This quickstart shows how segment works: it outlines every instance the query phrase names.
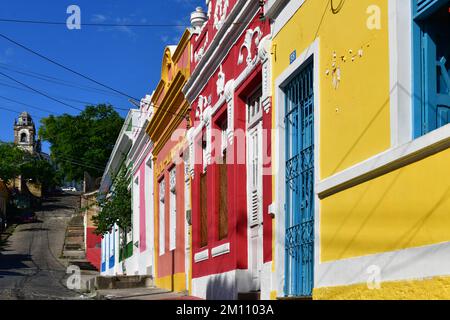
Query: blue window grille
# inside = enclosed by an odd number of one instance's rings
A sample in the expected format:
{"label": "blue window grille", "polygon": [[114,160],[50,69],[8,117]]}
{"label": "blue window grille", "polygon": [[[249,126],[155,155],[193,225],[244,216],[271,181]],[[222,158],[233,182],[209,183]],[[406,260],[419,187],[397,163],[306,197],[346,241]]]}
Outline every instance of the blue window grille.
{"label": "blue window grille", "polygon": [[450,24],[450,0],[413,0],[413,38],[414,52],[413,57],[414,65],[414,137],[416,138],[447,124],[450,122],[450,46],[449,36]]}
{"label": "blue window grille", "polygon": [[313,63],[312,59],[306,62],[299,74],[294,77],[284,89],[286,98],[285,105],[286,175],[285,179],[286,203],[285,269],[285,296],[311,296],[313,287],[314,241],[314,101],[313,78]]}

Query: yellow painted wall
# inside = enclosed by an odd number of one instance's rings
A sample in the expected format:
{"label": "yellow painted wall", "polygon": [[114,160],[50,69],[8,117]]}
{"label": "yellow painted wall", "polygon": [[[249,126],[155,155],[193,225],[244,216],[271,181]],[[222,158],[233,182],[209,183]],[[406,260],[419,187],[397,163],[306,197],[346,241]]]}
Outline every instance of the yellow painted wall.
{"label": "yellow painted wall", "polygon": [[[186,290],[186,275],[183,271],[183,273],[177,273],[173,275],[174,288],[173,289],[174,292],[181,292]],[[168,290],[172,290],[172,275],[167,276],[163,277],[158,277],[155,279],[155,283],[158,288],[162,288]]]}
{"label": "yellow painted wall", "polygon": [[[319,43],[319,91],[315,92],[320,102],[319,143],[320,179],[324,179],[382,152],[390,147],[389,53],[388,0],[371,0],[345,1],[339,12],[333,12],[329,0],[306,0],[301,7],[272,41],[273,79],[277,79],[289,66],[289,56],[295,49],[298,57],[318,38]],[[450,150],[446,150],[349,189],[339,192],[320,201],[320,261],[325,262],[450,241]],[[449,278],[437,277],[430,279],[382,283],[382,290],[368,290],[366,284],[329,288],[314,289],[314,299],[347,299],[450,298]],[[368,30],[367,22],[372,13],[367,13],[367,8],[376,4],[381,10],[381,30]],[[341,71],[341,80],[337,89],[332,86],[333,61]],[[273,126],[280,106],[273,104]],[[272,298],[283,293],[271,292]],[[362,56],[358,56],[358,50],[362,50]],[[277,178],[275,171],[273,187]],[[341,1],[332,1],[337,6]],[[332,58],[335,51],[336,59]]]}
{"label": "yellow painted wall", "polygon": [[450,149],[441,152],[380,177],[331,196],[321,201],[320,230],[321,261],[323,262],[432,244],[450,241]]}
{"label": "yellow painted wall", "polygon": [[[275,80],[289,65],[289,56],[295,49],[298,56],[318,38],[320,42],[320,65],[319,76],[320,92],[316,92],[320,98],[320,172],[323,179],[385,150],[390,147],[389,84],[388,6],[388,0],[369,0],[345,1],[339,13],[333,13],[329,0],[306,0],[290,21],[286,25],[273,39],[273,72]],[[371,15],[367,14],[367,8],[374,4],[378,5],[381,10],[381,30],[371,30],[367,29],[367,20]],[[336,66],[341,69],[341,79],[338,89],[334,89],[332,82],[333,52],[336,52]],[[362,58],[358,56],[359,48],[363,50]],[[274,105],[274,114],[276,114],[278,106]],[[340,1],[332,1],[336,7]],[[331,71],[327,76],[326,70]],[[345,62],[341,59],[343,55]]]}
{"label": "yellow painted wall", "polygon": [[446,300],[450,299],[450,277],[434,277],[429,279],[385,282],[381,283],[379,289],[369,289],[366,284],[362,284],[314,289],[313,295],[313,299],[318,300],[439,300]]}

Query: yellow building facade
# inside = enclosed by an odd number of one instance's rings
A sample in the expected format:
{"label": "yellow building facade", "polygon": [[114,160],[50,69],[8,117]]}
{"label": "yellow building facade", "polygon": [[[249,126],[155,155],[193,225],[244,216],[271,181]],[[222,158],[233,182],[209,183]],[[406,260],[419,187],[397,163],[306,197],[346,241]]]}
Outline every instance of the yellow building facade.
{"label": "yellow building facade", "polygon": [[[432,16],[436,22],[445,7],[443,1],[428,1],[428,7],[419,7],[418,2],[406,0],[348,1],[310,0],[285,2],[273,0],[266,3],[266,17],[273,19],[271,52],[274,132],[272,136],[274,213],[274,260],[272,266],[272,298],[309,297],[316,299],[421,299],[450,298],[450,270],[445,263],[450,257],[450,129],[447,114],[450,84],[444,78],[448,68],[445,62],[437,72],[421,58],[416,41],[424,40],[415,36]],[[435,94],[438,112],[433,123],[428,97],[432,94],[420,89],[428,87],[419,80],[439,84]],[[436,62],[449,53],[439,38],[430,36],[435,43]]]}
{"label": "yellow building facade", "polygon": [[151,105],[154,110],[146,130],[154,144],[152,151],[154,167],[154,215],[155,227],[154,239],[155,247],[155,283],[158,287],[177,292],[191,291],[191,227],[186,217],[186,212],[190,211],[191,206],[190,197],[190,180],[186,173],[188,147],[184,137],[189,124],[188,118],[189,106],[181,90],[190,76],[190,42],[191,33],[187,29],[176,46],[168,46],[164,51],[161,71],[161,80],[152,96]]}

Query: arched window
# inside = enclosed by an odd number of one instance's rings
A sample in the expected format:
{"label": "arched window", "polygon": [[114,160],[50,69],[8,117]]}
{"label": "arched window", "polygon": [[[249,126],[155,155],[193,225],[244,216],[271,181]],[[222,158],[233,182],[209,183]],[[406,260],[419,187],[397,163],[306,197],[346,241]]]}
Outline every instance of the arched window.
{"label": "arched window", "polygon": [[20,142],[22,143],[26,143],[28,142],[27,135],[24,131],[22,134],[21,132],[20,138]]}

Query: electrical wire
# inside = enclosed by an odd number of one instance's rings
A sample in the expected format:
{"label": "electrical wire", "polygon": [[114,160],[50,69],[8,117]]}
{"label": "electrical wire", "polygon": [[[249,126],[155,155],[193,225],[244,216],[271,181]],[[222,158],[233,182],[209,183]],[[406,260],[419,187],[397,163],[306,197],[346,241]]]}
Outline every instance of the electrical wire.
{"label": "electrical wire", "polygon": [[71,108],[75,109],[79,111],[83,111],[83,110],[79,108],[66,103],[57,99],[53,97],[26,84],[0,71],[0,75],[2,75],[7,78],[39,94],[49,99],[54,101]]}
{"label": "electrical wire", "polygon": [[52,113],[54,111],[51,111],[47,109],[45,109],[38,107],[25,103],[9,98],[4,96],[0,95],[0,99],[1,99],[15,103],[21,104],[30,108],[38,110],[44,112]]}
{"label": "electrical wire", "polygon": [[[12,39],[1,33],[0,32],[0,37],[12,43],[33,54],[38,56],[43,59],[60,67],[75,74],[93,82],[117,93],[130,99],[137,101],[139,101],[139,99],[133,97],[127,94],[115,89],[100,82],[82,74],[53,60],[18,42]],[[45,96],[50,99],[63,104],[72,108],[82,111],[82,110],[78,108],[65,103],[48,95],[26,85],[1,72],[0,73],[9,78],[15,82],[19,83],[40,94]],[[165,112],[182,118],[186,118],[186,116],[175,113],[165,109]],[[118,108],[118,110],[130,110],[128,109],[124,109]],[[155,108],[161,108],[156,106],[152,106]]]}
{"label": "electrical wire", "polygon": [[[85,101],[78,100],[71,98],[52,96],[48,93],[34,89],[12,77],[8,76],[1,72],[0,74],[5,76],[11,80],[26,87],[22,88],[0,82],[0,85],[8,86],[9,87],[20,90],[24,90],[30,92],[36,93],[42,95],[50,99],[74,108],[79,111],[84,111],[77,107],[66,104],[57,99],[71,101],[88,105],[97,105],[98,103],[89,102]],[[164,112],[181,118],[186,119],[186,115],[175,112],[170,111],[164,108],[158,106],[152,105],[154,109],[160,109]],[[123,111],[129,111],[131,108],[126,108],[116,107],[109,103],[113,109]],[[148,111],[143,111],[135,109],[137,112],[148,113]],[[53,111],[47,111],[51,113]],[[132,126],[135,127],[140,127],[138,126]]]}
{"label": "electrical wire", "polygon": [[[165,28],[169,27],[178,28],[183,27],[188,28],[193,27],[189,24],[172,24],[162,23],[134,24],[104,23],[100,23],[89,22],[85,23],[81,23],[81,26],[98,27],[119,27],[142,28]],[[56,21],[42,20],[18,19],[10,19],[0,18],[0,22],[10,23],[29,24],[51,25],[60,26],[67,26],[67,22]],[[223,26],[228,25],[239,25],[245,22],[220,22],[216,23],[206,23],[202,25],[209,26],[214,26],[219,25]]]}
{"label": "electrical wire", "polygon": [[112,94],[116,95],[120,98],[120,95],[116,93],[88,86],[85,86],[61,79],[47,75],[30,71],[26,71],[4,64],[0,63],[0,68],[23,75],[51,83],[74,88],[80,89],[91,92],[95,92],[101,94],[108,95],[108,96]]}
{"label": "electrical wire", "polygon": [[77,75],[88,80],[117,93],[128,98],[130,98],[139,101],[135,97],[113,88],[94,79],[81,73],[54,60],[42,54],[41,54],[34,50],[14,40],[1,33],[0,32],[0,37],[31,53],[57,66]]}

